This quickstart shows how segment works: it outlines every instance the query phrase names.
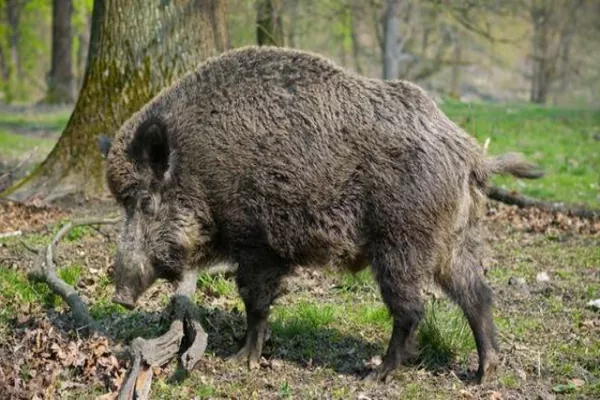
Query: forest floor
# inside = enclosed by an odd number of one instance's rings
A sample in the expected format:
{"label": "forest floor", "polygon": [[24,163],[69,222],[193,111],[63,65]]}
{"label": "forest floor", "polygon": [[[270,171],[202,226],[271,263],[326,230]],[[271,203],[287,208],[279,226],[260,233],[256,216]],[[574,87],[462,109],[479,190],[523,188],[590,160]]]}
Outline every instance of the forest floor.
{"label": "forest floor", "polygon": [[[419,329],[420,356],[415,362],[399,369],[388,384],[368,384],[359,379],[366,368],[378,364],[391,334],[391,322],[368,270],[353,277],[322,270],[299,269],[287,282],[289,292],[274,305],[270,320],[272,335],[265,348],[260,369],[253,372],[224,359],[235,351],[244,327],[243,306],[232,280],[222,276],[199,276],[195,301],[201,311],[203,325],[209,336],[205,356],[187,377],[173,363],[158,371],[152,389],[152,398],[222,398],[457,399],[507,399],[600,398],[600,311],[587,306],[589,301],[600,298],[600,220],[591,221],[504,206],[491,201],[486,219],[491,249],[487,278],[496,294],[495,320],[499,331],[501,366],[489,382],[480,386],[467,383],[477,367],[477,355],[470,330],[459,310],[444,297],[428,296],[426,317]],[[38,255],[27,249],[44,247],[64,222],[78,217],[104,214],[114,209],[110,200],[69,210],[41,204],[19,205],[0,201],[0,234],[20,230],[21,236],[0,238],[0,398],[112,398],[130,363],[120,352],[137,336],[152,337],[165,332],[170,322],[163,312],[173,290],[164,282],[145,293],[137,310],[131,312],[109,302],[114,290],[107,273],[117,238],[117,226],[75,228],[58,247],[59,276],[79,290],[95,319],[105,328],[107,336],[81,337],[73,330],[67,307],[44,284],[28,282],[26,273],[39,262]],[[537,182],[498,178],[496,183],[539,198],[597,205],[599,200],[600,136],[600,112],[523,106],[448,104],[443,106],[452,118],[481,140],[491,137],[489,152],[494,154],[509,150],[522,151],[544,167],[548,175]],[[68,110],[28,112],[0,110],[0,166],[18,162],[35,145],[48,151],[68,117]],[[28,169],[44,158],[30,158]]]}

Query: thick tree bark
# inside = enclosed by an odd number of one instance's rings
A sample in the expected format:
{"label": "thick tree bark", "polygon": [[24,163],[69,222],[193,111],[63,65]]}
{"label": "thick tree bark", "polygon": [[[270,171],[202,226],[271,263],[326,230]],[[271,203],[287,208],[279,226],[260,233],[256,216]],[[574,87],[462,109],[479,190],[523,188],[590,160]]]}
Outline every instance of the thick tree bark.
{"label": "thick tree bark", "polygon": [[52,45],[51,68],[48,78],[48,89],[45,101],[52,104],[63,103],[72,103],[75,99],[75,92],[71,50],[72,46],[71,18],[73,13],[73,7],[72,0],[53,0],[52,33]]}
{"label": "thick tree bark", "polygon": [[86,17],[86,24],[83,30],[77,34],[78,42],[78,46],[76,58],[75,72],[76,91],[80,88],[83,81],[85,75],[87,54],[89,47],[90,41],[91,19],[91,15],[88,14]]}
{"label": "thick tree bark", "polygon": [[258,0],[256,5],[257,9],[256,27],[257,31],[257,45],[263,45],[284,46],[284,38],[282,20],[281,14],[282,10],[281,4],[281,0]]}
{"label": "thick tree bark", "polygon": [[60,139],[45,161],[33,173],[4,194],[21,201],[36,196],[49,200],[71,193],[97,194],[104,189],[102,158],[97,145],[97,136],[103,134],[112,137],[125,120],[162,90],[183,74],[198,66],[203,60],[220,52],[227,47],[227,36],[225,28],[225,0],[177,0],[149,2],[145,0],[95,0],[92,18],[92,26],[86,71],[80,94],[70,119]]}

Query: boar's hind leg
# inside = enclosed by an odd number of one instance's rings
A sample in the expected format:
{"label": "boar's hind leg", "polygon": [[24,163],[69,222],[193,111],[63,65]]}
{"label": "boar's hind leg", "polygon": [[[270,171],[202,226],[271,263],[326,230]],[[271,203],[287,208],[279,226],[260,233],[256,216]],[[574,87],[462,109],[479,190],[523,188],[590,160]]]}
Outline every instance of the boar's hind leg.
{"label": "boar's hind leg", "polygon": [[477,379],[481,384],[493,373],[498,363],[496,334],[492,314],[493,293],[491,289],[484,281],[479,269],[473,267],[473,262],[469,262],[470,258],[464,257],[455,261],[454,265],[443,278],[438,277],[438,282],[444,290],[462,309],[469,323],[475,339],[479,358],[479,368],[477,374]]}
{"label": "boar's hind leg", "polygon": [[386,354],[381,364],[365,378],[370,381],[387,381],[391,374],[400,364],[416,355],[415,332],[418,325],[424,314],[424,307],[420,289],[420,279],[418,265],[408,265],[411,259],[400,246],[389,246],[379,245],[373,255],[372,262],[373,273],[380,287],[382,297],[393,319],[393,330]]}
{"label": "boar's hind leg", "polygon": [[267,321],[271,305],[279,291],[281,280],[289,269],[286,263],[275,255],[264,252],[247,252],[240,257],[236,278],[239,293],[245,304],[247,324],[244,347],[232,358],[241,361],[247,361],[250,369],[258,367],[267,330]]}

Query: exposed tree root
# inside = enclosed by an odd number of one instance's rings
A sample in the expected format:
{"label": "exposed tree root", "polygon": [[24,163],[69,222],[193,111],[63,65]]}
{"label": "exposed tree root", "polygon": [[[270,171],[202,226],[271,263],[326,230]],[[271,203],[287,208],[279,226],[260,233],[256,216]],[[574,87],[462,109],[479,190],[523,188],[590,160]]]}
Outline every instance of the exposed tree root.
{"label": "exposed tree root", "polygon": [[74,288],[59,277],[56,271],[55,259],[56,247],[60,240],[74,228],[80,226],[93,225],[114,224],[118,222],[121,218],[114,218],[110,219],[86,219],[70,222],[61,228],[50,243],[46,248],[45,252],[38,252],[42,258],[37,268],[29,271],[29,279],[45,282],[53,292],[57,294],[69,305],[75,324],[75,328],[81,333],[88,334],[99,329],[94,320],[89,313],[87,306]]}
{"label": "exposed tree root", "polygon": [[488,191],[488,198],[510,205],[515,205],[521,208],[537,208],[552,213],[562,213],[585,219],[592,219],[600,217],[600,209],[591,209],[560,203],[548,202],[513,193],[497,187],[491,187]]}
{"label": "exposed tree root", "polygon": [[[192,301],[196,288],[197,272],[186,273],[180,282],[170,305],[173,321],[167,333],[157,338],[152,339],[136,338],[131,344],[130,350],[133,361],[128,377],[119,394],[119,399],[148,399],[153,375],[152,367],[163,366],[178,355],[181,366],[187,371],[192,370],[206,349],[207,343],[207,335],[198,320],[197,310]],[[74,228],[80,226],[116,224],[121,218],[111,219],[87,219],[71,222],[62,227],[44,251],[25,246],[28,250],[40,255],[41,259],[38,266],[28,274],[30,279],[44,282],[69,305],[77,330],[84,335],[102,330],[88,312],[88,308],[75,289],[58,276],[55,261],[56,247],[62,238]],[[217,273],[221,270],[209,271],[207,273]]]}
{"label": "exposed tree root", "polygon": [[148,399],[149,395],[153,373],[152,368],[162,366],[174,358],[179,354],[181,366],[187,371],[191,371],[207,347],[207,335],[198,321],[198,317],[192,299],[196,286],[197,272],[189,272],[181,281],[171,302],[173,321],[169,329],[164,335],[153,339],[135,338],[131,345],[131,349],[133,362],[127,379],[122,387],[118,398],[123,400]]}

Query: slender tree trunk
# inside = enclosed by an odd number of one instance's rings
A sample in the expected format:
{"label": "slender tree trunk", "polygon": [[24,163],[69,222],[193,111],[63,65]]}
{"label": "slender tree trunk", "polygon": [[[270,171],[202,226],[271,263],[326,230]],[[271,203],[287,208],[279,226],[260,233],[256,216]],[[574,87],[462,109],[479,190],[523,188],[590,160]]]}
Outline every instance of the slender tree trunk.
{"label": "slender tree trunk", "polygon": [[550,19],[552,11],[546,0],[532,1],[530,13],[531,21],[533,26],[532,47],[532,66],[530,102],[541,104],[546,104],[550,82],[551,84],[550,69],[551,55],[549,54],[550,46],[549,40],[550,28],[551,23]]}
{"label": "slender tree trunk", "polygon": [[81,91],[70,119],[57,144],[43,163],[29,176],[5,193],[17,200],[26,200],[35,195],[49,200],[75,192],[95,195],[104,189],[104,177],[101,154],[98,148],[97,138],[101,133],[112,137],[125,120],[155,96],[160,90],[169,85],[183,74],[197,67],[202,61],[226,48],[227,38],[225,27],[225,0],[177,0],[149,2],[145,0],[95,0],[92,18],[92,26],[86,71]]}
{"label": "slender tree trunk", "polygon": [[351,0],[350,16],[351,20],[350,25],[352,45],[352,51],[355,69],[359,74],[363,74],[363,69],[360,62],[360,46],[358,34],[358,25],[359,13],[361,9],[361,4],[360,0]]}
{"label": "slender tree trunk", "polygon": [[298,7],[298,2],[301,0],[287,0],[286,4],[289,14],[289,24],[287,27],[287,38],[288,46],[292,48],[296,48],[297,33],[297,29]]}
{"label": "slender tree trunk", "polygon": [[450,95],[455,98],[459,98],[460,96],[461,71],[462,67],[462,43],[459,32],[454,31],[452,35],[453,41],[452,64],[451,68],[450,89]]}
{"label": "slender tree trunk", "polygon": [[72,0],[53,0],[52,45],[51,68],[48,78],[48,89],[45,101],[48,103],[72,103],[75,99],[75,84],[73,72],[72,59],[72,40],[71,19],[73,12],[73,7]]}
{"label": "slender tree trunk", "polygon": [[6,0],[5,6],[6,8],[6,14],[9,30],[8,36],[12,63],[14,69],[20,79],[23,75],[23,71],[21,65],[18,49],[20,38],[19,26],[22,10],[27,0]]}
{"label": "slender tree trunk", "polygon": [[284,46],[284,37],[281,14],[282,9],[280,0],[257,0],[257,18],[256,16],[257,41],[258,45],[265,45]]}
{"label": "slender tree trunk", "polygon": [[3,101],[9,105],[12,101],[12,94],[10,86],[10,82],[11,72],[10,63],[7,58],[1,44],[0,45],[0,73],[2,77],[2,82],[1,89],[4,96]]}
{"label": "slender tree trunk", "polygon": [[399,75],[398,45],[397,42],[399,19],[398,15],[399,3],[400,0],[387,0],[383,24],[383,79],[397,79]]}

